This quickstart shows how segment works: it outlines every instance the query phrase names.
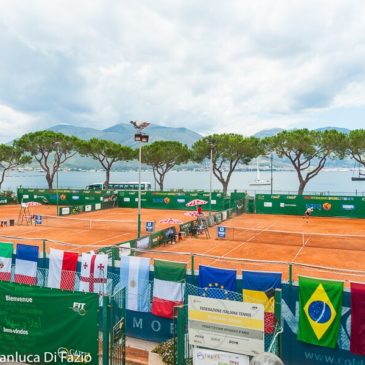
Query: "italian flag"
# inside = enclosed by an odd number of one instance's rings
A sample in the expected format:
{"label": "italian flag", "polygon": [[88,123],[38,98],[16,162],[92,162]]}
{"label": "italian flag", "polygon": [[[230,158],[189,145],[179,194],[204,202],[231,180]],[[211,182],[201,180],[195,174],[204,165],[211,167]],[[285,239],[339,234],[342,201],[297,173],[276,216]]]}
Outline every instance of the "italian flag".
{"label": "italian flag", "polygon": [[154,260],[154,282],[153,289],[152,312],[154,315],[167,318],[173,318],[173,307],[184,304],[184,297],[186,273],[186,264],[182,263],[158,260]]}
{"label": "italian flag", "polygon": [[11,279],[11,267],[12,263],[13,245],[12,243],[2,243],[1,241],[0,246],[0,280],[5,281],[10,281]]}

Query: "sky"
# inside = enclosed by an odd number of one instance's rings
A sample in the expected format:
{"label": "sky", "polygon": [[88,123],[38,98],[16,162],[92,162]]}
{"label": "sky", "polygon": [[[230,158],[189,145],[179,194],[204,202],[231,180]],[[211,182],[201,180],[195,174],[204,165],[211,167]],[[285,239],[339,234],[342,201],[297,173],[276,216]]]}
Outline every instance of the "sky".
{"label": "sky", "polygon": [[214,133],[236,133],[251,135],[263,129],[276,128],[313,128],[329,126],[345,127],[350,129],[365,128],[365,1],[343,0],[286,0],[236,0],[140,0],[136,1],[114,0],[26,0],[0,0],[0,142],[7,142],[30,131],[45,129],[58,124],[64,124],[101,129],[132,120],[145,120],[158,125],[189,128],[203,135]]}

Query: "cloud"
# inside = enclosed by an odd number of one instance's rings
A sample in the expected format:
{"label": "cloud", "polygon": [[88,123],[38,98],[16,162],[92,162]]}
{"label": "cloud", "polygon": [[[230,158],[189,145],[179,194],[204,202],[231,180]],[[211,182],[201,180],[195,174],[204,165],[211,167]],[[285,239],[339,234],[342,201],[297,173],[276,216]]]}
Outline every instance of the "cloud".
{"label": "cloud", "polygon": [[365,3],[354,0],[344,1],[263,1],[258,2],[178,1],[170,2],[166,0],[129,2],[112,0],[78,1],[60,0],[49,2],[8,0],[3,2],[0,17],[0,46],[4,51],[0,60],[0,102],[20,118],[19,123],[28,128],[36,129],[29,121],[37,121],[38,126],[65,123],[102,129],[118,123],[136,119],[145,119],[157,124],[194,129],[201,134],[232,132],[251,134],[265,128],[279,127],[286,128],[308,123],[321,123],[320,116],[340,108],[348,109],[355,105],[360,113],[365,100],[356,92],[365,88],[363,65],[365,53],[365,24],[361,16],[365,11]]}

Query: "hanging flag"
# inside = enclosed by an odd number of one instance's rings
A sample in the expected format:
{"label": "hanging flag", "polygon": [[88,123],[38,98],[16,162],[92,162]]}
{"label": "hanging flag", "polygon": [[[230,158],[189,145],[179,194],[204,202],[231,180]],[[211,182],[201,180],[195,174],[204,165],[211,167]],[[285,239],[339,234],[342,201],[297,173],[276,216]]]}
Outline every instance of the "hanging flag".
{"label": "hanging flag", "polygon": [[275,329],[275,316],[274,312],[275,308],[275,289],[281,288],[282,274],[277,272],[248,271],[247,271],[242,272],[243,301],[251,303],[259,303],[264,305],[265,317],[265,333],[274,333]]}
{"label": "hanging flag", "polygon": [[343,292],[344,283],[340,282],[303,277],[299,277],[299,319],[298,340],[320,346],[335,348],[338,336],[340,324]]}
{"label": "hanging flag", "polygon": [[200,265],[199,268],[199,280],[198,284],[201,289],[199,291],[199,295],[212,298],[223,299],[229,299],[233,300],[234,298],[236,287],[236,270],[231,270],[225,269]]}
{"label": "hanging flag", "polygon": [[130,310],[144,312],[150,312],[150,297],[149,282],[150,260],[149,258],[145,258],[132,256],[125,256],[121,258],[120,275],[120,281],[123,287],[126,287],[126,308]]}
{"label": "hanging flag", "polygon": [[365,285],[358,283],[351,283],[351,327],[350,352],[361,355],[365,355]]}
{"label": "hanging flag", "polygon": [[11,279],[11,267],[12,263],[13,245],[12,243],[8,243],[0,242],[0,280],[5,281],[10,281]]}
{"label": "hanging flag", "polygon": [[67,252],[57,249],[51,248],[49,258],[48,287],[53,288],[63,289],[70,290],[74,291],[76,271],[78,259],[78,253],[71,252]]}
{"label": "hanging flag", "polygon": [[37,266],[38,260],[39,250],[38,246],[27,245],[23,244],[17,244],[16,249],[15,272],[14,282],[18,283],[34,285],[36,284]]}
{"label": "hanging flag", "polygon": [[182,305],[184,301],[184,297],[186,273],[186,264],[159,260],[154,260],[154,283],[153,290],[152,313],[157,316],[168,318],[173,318],[173,308],[178,305]]}
{"label": "hanging flag", "polygon": [[80,291],[88,292],[92,292],[102,294],[107,292],[107,278],[108,258],[108,254],[98,254],[82,253],[82,259],[80,277]]}

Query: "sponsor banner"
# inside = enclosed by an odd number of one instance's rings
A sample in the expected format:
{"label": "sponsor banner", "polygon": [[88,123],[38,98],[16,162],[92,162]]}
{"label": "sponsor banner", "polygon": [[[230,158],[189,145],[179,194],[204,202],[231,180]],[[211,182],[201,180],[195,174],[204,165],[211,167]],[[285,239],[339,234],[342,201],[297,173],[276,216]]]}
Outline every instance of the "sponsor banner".
{"label": "sponsor banner", "polygon": [[355,205],[349,204],[343,204],[342,207],[345,211],[346,210],[350,211],[355,209]]}
{"label": "sponsor banner", "polygon": [[92,210],[92,206],[90,205],[85,205],[84,209],[86,213],[87,212],[90,212]]}
{"label": "sponsor banner", "polygon": [[186,200],[184,199],[177,199],[177,202],[180,203],[185,203]]}
{"label": "sponsor banner", "polygon": [[69,215],[70,213],[70,208],[68,207],[63,207],[61,210],[62,215]]}
{"label": "sponsor banner", "polygon": [[95,206],[95,210],[100,210],[101,208],[101,204],[100,203],[96,203]]}
{"label": "sponsor banner", "polygon": [[71,292],[48,288],[4,282],[0,281],[0,331],[0,355],[22,359],[27,356],[26,361],[19,362],[44,363],[77,363],[98,364],[98,295],[93,293]]}
{"label": "sponsor banner", "polygon": [[231,353],[216,351],[199,348],[194,347],[193,352],[193,364],[196,365],[249,365],[250,361],[248,356],[244,355],[240,355]]}
{"label": "sponsor banner", "polygon": [[123,200],[125,202],[130,202],[130,198],[128,197],[124,197]]}
{"label": "sponsor banner", "polygon": [[217,227],[217,232],[218,238],[226,238],[226,227],[220,226]]}
{"label": "sponsor banner", "polygon": [[296,204],[292,204],[280,203],[280,207],[282,208],[289,207],[296,207],[297,205]]}
{"label": "sponsor banner", "polygon": [[72,196],[72,198],[71,196],[72,200],[79,200],[80,198],[80,196]]}
{"label": "sponsor banner", "polygon": [[211,205],[216,205],[217,204],[217,200],[213,199],[211,201]]}
{"label": "sponsor banner", "polygon": [[272,202],[264,202],[264,207],[272,207]]}
{"label": "sponsor banner", "polygon": [[264,308],[262,304],[241,302],[195,296],[188,295],[188,316],[189,338],[189,344],[204,347],[253,356],[264,351]]}

